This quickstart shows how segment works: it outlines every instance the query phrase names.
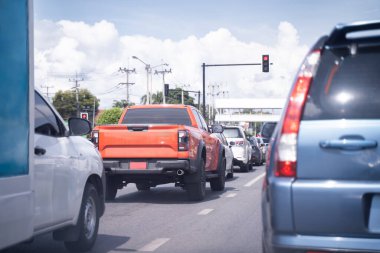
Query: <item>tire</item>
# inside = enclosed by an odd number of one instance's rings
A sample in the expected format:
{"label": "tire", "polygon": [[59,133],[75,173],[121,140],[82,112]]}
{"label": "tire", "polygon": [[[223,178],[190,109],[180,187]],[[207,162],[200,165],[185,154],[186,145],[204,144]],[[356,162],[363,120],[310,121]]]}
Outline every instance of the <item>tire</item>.
{"label": "tire", "polygon": [[248,172],[249,170],[249,166],[250,168],[249,162],[246,164],[242,164],[244,165],[240,166],[241,171],[244,172]]}
{"label": "tire", "polygon": [[149,186],[145,184],[137,184],[136,182],[136,187],[138,191],[148,191],[150,190],[150,186]]}
{"label": "tire", "polygon": [[77,224],[79,231],[79,237],[77,241],[64,241],[65,246],[69,251],[74,252],[85,252],[91,250],[96,240],[98,232],[99,224],[99,216],[100,204],[99,197],[98,193],[96,189],[93,185],[88,183],[85,188],[83,196],[82,201],[80,212],[78,219]]}
{"label": "tire", "polygon": [[206,185],[205,166],[205,162],[203,158],[200,163],[201,163],[200,166],[195,174],[187,175],[187,179],[184,180],[189,181],[185,186],[187,192],[188,198],[191,201],[201,201],[205,198],[206,190]]}
{"label": "tire", "polygon": [[218,171],[218,176],[219,177],[210,179],[210,186],[212,191],[223,191],[225,187],[225,176],[226,164],[226,160],[227,159],[223,158],[221,164],[221,166]]}
{"label": "tire", "polygon": [[107,177],[106,187],[106,191],[105,198],[107,201],[111,201],[115,199],[117,192],[118,189],[116,183],[115,185],[115,181],[110,179],[111,178]]}
{"label": "tire", "polygon": [[231,172],[228,173],[226,177],[226,178],[231,179],[234,177],[233,166],[232,164],[231,167]]}

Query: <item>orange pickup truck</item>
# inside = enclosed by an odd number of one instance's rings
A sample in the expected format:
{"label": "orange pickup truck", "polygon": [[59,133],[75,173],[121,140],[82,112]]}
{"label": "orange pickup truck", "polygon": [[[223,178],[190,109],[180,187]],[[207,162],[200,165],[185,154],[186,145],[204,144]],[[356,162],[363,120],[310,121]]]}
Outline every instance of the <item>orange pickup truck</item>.
{"label": "orange pickup truck", "polygon": [[217,138],[210,136],[211,132],[221,133],[224,128],[220,125],[214,125],[210,130],[200,112],[192,106],[180,105],[143,105],[129,107],[125,109],[117,125],[106,125],[96,127],[92,134],[93,141],[98,148],[102,156],[107,180],[106,199],[113,200],[116,196],[117,190],[122,188],[129,183],[135,183],[138,190],[142,191],[147,190],[160,184],[172,183],[185,189],[190,200],[197,201],[204,199],[206,190],[206,181],[210,182],[211,190],[220,191],[224,189],[226,173],[226,164],[224,147]]}

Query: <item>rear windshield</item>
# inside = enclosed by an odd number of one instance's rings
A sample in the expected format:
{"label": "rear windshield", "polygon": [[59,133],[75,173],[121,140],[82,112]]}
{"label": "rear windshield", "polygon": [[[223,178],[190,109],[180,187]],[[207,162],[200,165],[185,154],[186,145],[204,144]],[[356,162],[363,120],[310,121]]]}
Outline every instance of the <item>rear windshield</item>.
{"label": "rear windshield", "polygon": [[303,120],[336,119],[380,119],[380,47],[359,47],[356,54],[351,54],[349,48],[330,50],[325,50],[321,59],[321,62],[313,82],[310,88],[309,95],[304,110]]}
{"label": "rear windshield", "polygon": [[186,108],[139,108],[137,109],[128,109],[126,114],[123,119],[122,123],[125,124],[167,124],[184,125],[191,126],[191,122]]}
{"label": "rear windshield", "polygon": [[223,134],[224,134],[226,138],[243,138],[243,137],[239,129],[237,128],[225,128],[223,132]]}
{"label": "rear windshield", "polygon": [[257,144],[257,142],[255,138],[250,138],[249,141],[251,144],[252,145],[256,146]]}

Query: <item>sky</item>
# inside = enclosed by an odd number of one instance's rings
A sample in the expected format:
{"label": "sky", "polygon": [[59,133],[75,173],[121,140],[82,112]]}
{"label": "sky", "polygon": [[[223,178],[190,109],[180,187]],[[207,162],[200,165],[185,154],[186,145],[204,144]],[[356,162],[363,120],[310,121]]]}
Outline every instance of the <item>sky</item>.
{"label": "sky", "polygon": [[[206,87],[215,87],[214,93],[210,88],[207,92],[235,98],[282,98],[286,96],[299,66],[307,52],[320,36],[328,34],[336,24],[367,20],[380,20],[380,1],[374,0],[297,1],[293,0],[274,1],[238,0],[231,1],[222,0],[162,1],[144,0],[65,0],[34,0],[35,52],[35,79],[36,87],[51,87],[49,93],[69,89],[74,85],[69,80],[76,73],[82,74],[84,80],[80,82],[81,87],[89,89],[93,94],[99,97],[101,109],[112,107],[113,100],[126,99],[126,88],[119,82],[126,82],[126,75],[118,71],[120,67],[135,68],[137,73],[130,75],[129,81],[135,83],[130,90],[130,97],[133,102],[139,103],[140,97],[146,93],[146,73],[143,64],[131,57],[136,56],[151,66],[155,66],[167,63],[172,72],[164,76],[171,88],[185,86],[189,90],[202,90],[202,73],[201,64],[242,63],[260,63],[262,54],[269,54],[272,64],[269,73],[261,73],[261,66],[239,67],[206,68]],[[161,91],[163,86],[162,75],[151,75],[152,91]],[[164,70],[163,65],[154,70]],[[46,89],[41,88],[42,92],[46,93]]]}

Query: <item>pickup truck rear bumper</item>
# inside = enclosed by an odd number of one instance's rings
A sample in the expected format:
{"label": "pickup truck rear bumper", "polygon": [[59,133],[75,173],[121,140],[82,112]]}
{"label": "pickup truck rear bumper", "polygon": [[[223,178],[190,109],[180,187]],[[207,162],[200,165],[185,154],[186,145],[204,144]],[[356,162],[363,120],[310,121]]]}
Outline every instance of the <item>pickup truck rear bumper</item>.
{"label": "pickup truck rear bumper", "polygon": [[[195,166],[190,166],[190,160],[179,160],[175,159],[165,160],[150,159],[146,160],[124,159],[107,159],[103,160],[103,164],[106,171],[106,173],[117,174],[166,174],[173,175],[177,174],[177,170],[183,170],[184,173],[188,173],[193,174],[196,170]],[[140,163],[146,163],[146,166],[142,168],[134,168],[130,164],[135,162]]]}

